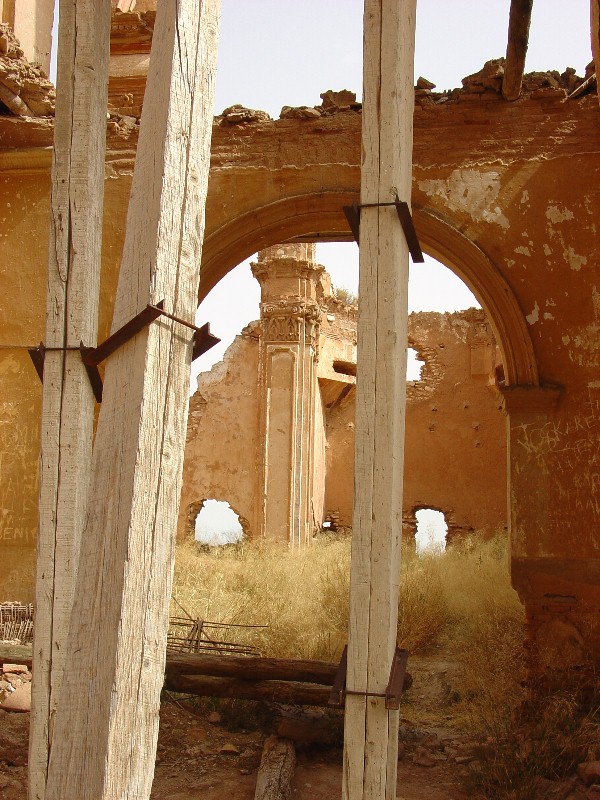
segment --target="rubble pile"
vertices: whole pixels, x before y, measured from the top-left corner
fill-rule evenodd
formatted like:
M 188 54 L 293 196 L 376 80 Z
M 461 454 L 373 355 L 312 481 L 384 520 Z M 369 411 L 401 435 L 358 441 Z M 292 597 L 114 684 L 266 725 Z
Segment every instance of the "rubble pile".
M 0 24 L 0 115 L 13 115 L 21 117 L 48 117 L 54 115 L 55 105 L 55 91 L 52 84 L 40 66 L 30 63 L 25 59 L 23 51 L 9 26 L 5 24 Z

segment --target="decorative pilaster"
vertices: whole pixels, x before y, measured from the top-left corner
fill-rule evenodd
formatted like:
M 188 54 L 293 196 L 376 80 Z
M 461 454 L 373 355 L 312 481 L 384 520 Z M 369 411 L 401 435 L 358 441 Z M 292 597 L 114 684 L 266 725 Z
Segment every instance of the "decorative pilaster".
M 261 285 L 261 325 L 259 373 L 261 447 L 258 476 L 258 496 L 262 498 L 257 527 L 263 537 L 298 547 L 310 543 L 314 525 L 312 510 L 315 432 L 315 406 L 318 390 L 316 369 L 318 358 L 318 344 L 321 312 L 317 300 L 317 287 L 323 268 L 314 263 L 314 244 L 275 246 L 259 253 L 258 262 L 252 265 L 253 273 Z

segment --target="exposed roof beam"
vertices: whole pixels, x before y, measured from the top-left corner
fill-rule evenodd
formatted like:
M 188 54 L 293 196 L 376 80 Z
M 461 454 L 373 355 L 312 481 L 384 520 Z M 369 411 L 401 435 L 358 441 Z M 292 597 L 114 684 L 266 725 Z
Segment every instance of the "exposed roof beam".
M 505 72 L 502 87 L 502 94 L 506 100 L 516 100 L 520 95 L 522 79 L 524 72 L 526 54 L 528 46 L 529 31 L 533 0 L 511 0 Z

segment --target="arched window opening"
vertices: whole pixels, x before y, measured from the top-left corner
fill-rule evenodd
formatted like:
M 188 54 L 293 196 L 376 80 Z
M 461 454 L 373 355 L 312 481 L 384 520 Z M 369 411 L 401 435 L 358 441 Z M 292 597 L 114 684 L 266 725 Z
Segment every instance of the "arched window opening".
M 415 517 L 417 521 L 415 540 L 417 553 L 440 553 L 444 551 L 446 546 L 446 538 L 448 530 L 448 526 L 444 515 L 441 511 L 429 508 L 422 508 L 416 511 Z
M 243 529 L 239 517 L 227 502 L 208 499 L 203 502 L 195 521 L 195 539 L 201 543 L 211 546 L 219 546 L 238 543 L 243 537 Z

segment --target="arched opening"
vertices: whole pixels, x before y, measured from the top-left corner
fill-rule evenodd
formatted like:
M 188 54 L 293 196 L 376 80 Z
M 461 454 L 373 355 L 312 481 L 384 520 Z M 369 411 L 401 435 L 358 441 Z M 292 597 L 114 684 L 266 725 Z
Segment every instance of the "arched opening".
M 439 510 L 431 508 L 420 508 L 415 513 L 416 524 L 415 541 L 417 554 L 426 552 L 431 553 L 441 553 L 445 550 L 448 527 L 444 513 Z
M 226 273 L 257 250 L 286 241 L 346 241 L 350 239 L 347 221 L 341 208 L 358 200 L 355 192 L 324 191 L 314 194 L 285 198 L 241 215 L 210 234 L 204 244 L 199 298 L 203 299 Z M 424 251 L 445 265 L 460 278 L 475 296 L 488 315 L 501 351 L 504 365 L 506 386 L 539 386 L 537 366 L 528 327 L 518 303 L 507 281 L 479 247 L 455 228 L 424 209 L 413 208 L 414 222 Z
M 239 517 L 227 502 L 213 499 L 207 499 L 202 502 L 195 519 L 194 525 L 195 539 L 202 544 L 213 546 L 221 546 L 240 542 L 244 535 L 243 526 Z

